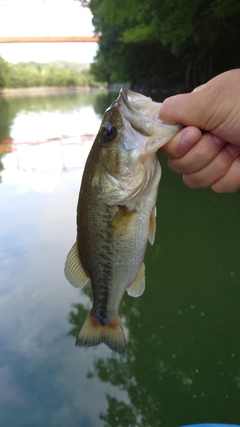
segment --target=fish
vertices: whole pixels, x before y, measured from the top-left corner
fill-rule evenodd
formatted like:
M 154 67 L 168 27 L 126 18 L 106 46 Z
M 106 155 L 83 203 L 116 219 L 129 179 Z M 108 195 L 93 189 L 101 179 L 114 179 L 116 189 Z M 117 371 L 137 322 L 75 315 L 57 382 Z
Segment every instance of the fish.
M 82 288 L 89 282 L 91 283 L 92 297 L 92 307 L 76 339 L 76 346 L 92 346 L 104 343 L 113 351 L 124 354 L 126 350 L 126 341 L 119 313 L 120 304 L 126 291 L 131 297 L 137 297 L 143 294 L 145 287 L 145 271 L 144 258 L 148 241 L 153 245 L 156 231 L 156 202 L 161 172 L 161 168 L 156 153 L 158 149 L 173 138 L 181 130 L 181 125 L 165 125 L 157 116 L 162 104 L 123 86 L 118 97 L 106 110 L 97 135 L 88 156 L 82 178 L 77 208 L 77 236 L 76 241 L 67 256 L 64 272 L 69 282 L 76 287 Z

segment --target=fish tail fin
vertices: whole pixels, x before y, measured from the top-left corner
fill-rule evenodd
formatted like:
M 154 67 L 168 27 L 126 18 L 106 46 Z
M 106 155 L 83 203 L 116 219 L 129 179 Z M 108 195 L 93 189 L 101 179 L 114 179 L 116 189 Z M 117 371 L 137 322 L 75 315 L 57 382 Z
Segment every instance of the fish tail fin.
M 76 345 L 81 346 L 93 346 L 97 345 L 101 343 L 105 343 L 110 349 L 124 355 L 126 348 L 126 342 L 121 321 L 119 315 L 117 314 L 114 320 L 103 325 L 89 312 L 83 325 L 76 339 Z

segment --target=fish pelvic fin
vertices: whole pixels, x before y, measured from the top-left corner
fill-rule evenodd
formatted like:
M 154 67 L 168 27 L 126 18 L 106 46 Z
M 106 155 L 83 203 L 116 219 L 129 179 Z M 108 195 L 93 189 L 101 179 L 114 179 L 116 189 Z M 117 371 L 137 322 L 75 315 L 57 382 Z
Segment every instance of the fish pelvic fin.
M 157 215 L 156 209 L 156 205 L 155 207 L 152 211 L 150 215 L 149 222 L 149 230 L 148 239 L 150 244 L 153 245 L 155 239 L 156 227 L 156 213 Z
M 117 313 L 116 317 L 110 322 L 108 322 L 104 325 L 103 325 L 89 312 L 83 325 L 76 339 L 76 346 L 84 346 L 88 347 L 97 345 L 101 343 L 105 343 L 110 349 L 120 354 L 124 354 L 126 350 L 126 342 L 120 317 Z
M 138 273 L 135 279 L 132 283 L 127 289 L 127 291 L 128 295 L 134 297 L 138 297 L 142 295 L 145 289 L 145 267 L 144 263 L 143 263 L 140 268 Z
M 89 279 L 84 270 L 81 263 L 79 256 L 77 241 L 75 243 L 69 252 L 66 259 L 65 266 L 64 270 L 65 276 L 67 279 L 73 286 L 81 288 L 85 286 L 90 279 Z

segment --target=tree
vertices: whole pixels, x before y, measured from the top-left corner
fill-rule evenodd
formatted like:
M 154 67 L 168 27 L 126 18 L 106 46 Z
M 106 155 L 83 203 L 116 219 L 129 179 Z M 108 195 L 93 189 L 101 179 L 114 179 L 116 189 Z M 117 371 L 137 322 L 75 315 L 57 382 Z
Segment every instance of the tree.
M 0 57 L 0 89 L 6 87 L 8 83 L 9 69 L 9 65 L 6 61 L 5 62 L 1 56 Z
M 155 76 L 155 80 L 161 76 L 173 74 L 179 79 L 186 80 L 186 86 L 190 89 L 194 86 L 204 82 L 215 75 L 227 69 L 240 66 L 240 29 L 239 25 L 240 13 L 240 4 L 234 0 L 175 0 L 133 0 L 127 4 L 118 0 L 90 0 L 90 7 L 94 16 L 93 21 L 97 33 L 101 35 L 96 62 L 93 66 L 93 72 L 109 82 L 122 76 L 132 82 L 143 78 L 146 80 Z

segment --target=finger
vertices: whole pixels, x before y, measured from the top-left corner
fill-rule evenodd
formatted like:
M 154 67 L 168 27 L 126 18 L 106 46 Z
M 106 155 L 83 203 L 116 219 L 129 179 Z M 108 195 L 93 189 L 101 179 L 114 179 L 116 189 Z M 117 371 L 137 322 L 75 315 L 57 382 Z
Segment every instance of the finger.
M 225 144 L 225 141 L 216 137 L 209 132 L 202 135 L 202 137 L 199 142 L 192 147 L 184 156 L 178 159 L 170 159 L 168 163 L 169 167 L 176 173 L 192 173 L 197 171 L 203 168 L 209 164 L 218 154 L 222 148 Z
M 233 162 L 230 167 L 226 174 L 219 180 L 214 183 L 211 187 L 211 189 L 217 193 L 232 193 L 237 191 L 240 187 L 240 156 L 238 156 Z
M 201 139 L 202 135 L 201 131 L 199 129 L 192 126 L 191 126 L 183 128 L 169 143 L 168 143 L 161 147 L 161 152 L 168 156 L 169 157 L 174 158 L 178 158 L 183 156 Z
M 159 118 L 165 123 L 174 124 L 179 123 L 187 125 L 191 123 L 192 124 L 193 124 L 191 120 L 187 124 L 181 112 L 184 106 L 184 110 L 186 113 L 186 109 L 189 104 L 190 94 L 179 94 L 181 95 L 176 95 L 168 98 L 164 100 L 159 111 Z
M 196 127 L 200 127 L 206 130 L 211 130 L 207 126 L 207 114 L 205 118 L 206 109 L 209 115 L 209 99 L 202 95 L 202 90 L 197 90 L 193 92 L 173 96 L 168 98 L 164 100 L 159 111 L 159 117 L 164 123 L 173 124 L 179 123 L 187 126 L 192 125 Z
M 166 99 L 161 106 L 159 112 L 159 116 L 162 121 L 166 123 L 173 124 L 179 123 L 187 126 L 191 125 L 207 131 L 211 131 L 216 135 L 237 145 L 240 145 L 239 138 L 239 126 L 240 91 L 239 87 L 240 69 L 236 69 L 221 74 L 212 79 L 192 92 L 187 94 L 181 94 Z
M 240 153 L 240 147 L 230 144 L 226 144 L 212 162 L 205 167 L 198 171 L 193 173 L 184 173 L 183 178 L 184 183 L 191 188 L 200 188 L 211 187 L 214 183 L 222 178 L 226 174 L 234 160 Z
M 203 84 L 202 84 L 197 87 L 192 91 L 195 92 L 199 90 L 205 89 L 206 83 L 205 83 Z

